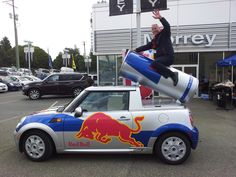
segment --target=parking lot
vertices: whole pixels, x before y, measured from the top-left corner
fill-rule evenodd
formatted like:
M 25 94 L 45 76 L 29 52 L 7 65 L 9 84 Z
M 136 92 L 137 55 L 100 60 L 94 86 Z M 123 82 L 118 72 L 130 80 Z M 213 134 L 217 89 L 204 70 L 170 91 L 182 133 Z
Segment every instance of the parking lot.
M 236 135 L 236 109 L 227 111 L 223 110 L 218 110 L 212 102 L 199 99 L 192 100 L 188 105 L 191 108 L 195 123 L 199 130 L 200 134 L 200 140 L 197 149 L 192 152 L 189 159 L 181 165 L 173 166 L 164 164 L 150 155 L 104 154 L 72 154 L 56 155 L 47 161 L 38 163 L 29 161 L 24 155 L 19 153 L 14 144 L 13 133 L 14 129 L 20 118 L 32 112 L 42 110 L 54 105 L 60 105 L 66 103 L 72 99 L 72 97 L 43 97 L 42 99 L 33 101 L 24 96 L 19 92 L 9 92 L 0 94 L 0 177 L 36 177 L 40 176 L 47 177 L 84 176 L 110 177 L 113 176 L 130 177 L 147 176 L 190 177 L 223 177 L 236 177 L 236 143 L 235 139 Z

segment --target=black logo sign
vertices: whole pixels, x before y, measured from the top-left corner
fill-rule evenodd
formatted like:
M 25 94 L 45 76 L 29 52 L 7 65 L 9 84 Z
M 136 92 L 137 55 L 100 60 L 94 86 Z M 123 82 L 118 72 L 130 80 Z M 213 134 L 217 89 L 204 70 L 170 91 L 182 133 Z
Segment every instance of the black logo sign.
M 109 12 L 110 14 L 108 15 L 113 16 L 117 15 L 132 14 L 133 12 L 133 0 L 109 0 Z
M 167 9 L 167 1 L 165 0 L 141 0 L 141 12 L 144 12 L 153 11 L 154 9 L 165 10 Z

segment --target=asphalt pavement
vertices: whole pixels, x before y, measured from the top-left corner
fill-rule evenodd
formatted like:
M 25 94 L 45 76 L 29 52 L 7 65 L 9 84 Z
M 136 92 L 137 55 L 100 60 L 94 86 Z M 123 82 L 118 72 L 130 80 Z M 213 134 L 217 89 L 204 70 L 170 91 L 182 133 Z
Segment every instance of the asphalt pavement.
M 0 177 L 80 177 L 131 177 L 147 177 L 152 176 L 159 177 L 236 177 L 236 109 L 230 110 L 218 110 L 216 105 L 209 101 L 198 99 L 194 99 L 186 105 L 191 109 L 195 124 L 198 128 L 200 133 L 200 140 L 197 149 L 193 150 L 189 158 L 185 163 L 176 166 L 164 164 L 153 156 L 149 155 L 106 154 L 68 154 L 56 155 L 45 162 L 33 162 L 26 159 L 24 155 L 18 152 L 14 144 L 13 133 L 14 129 L 20 118 L 35 111 L 39 111 L 47 108 L 53 105 L 61 105 L 70 101 L 72 97 L 44 97 L 39 100 L 30 100 L 20 92 L 10 92 L 0 94 Z

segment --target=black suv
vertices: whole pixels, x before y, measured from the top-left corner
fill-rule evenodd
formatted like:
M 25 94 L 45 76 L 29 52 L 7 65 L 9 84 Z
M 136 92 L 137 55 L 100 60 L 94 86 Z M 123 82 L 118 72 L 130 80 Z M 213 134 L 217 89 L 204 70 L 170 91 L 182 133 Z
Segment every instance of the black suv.
M 24 95 L 29 96 L 30 99 L 34 100 L 38 99 L 43 95 L 72 95 L 76 96 L 84 89 L 89 86 L 93 85 L 93 80 L 90 78 L 85 76 L 78 73 L 57 73 L 59 74 L 54 74 L 50 75 L 44 79 L 45 80 L 30 83 L 25 85 L 22 89 Z

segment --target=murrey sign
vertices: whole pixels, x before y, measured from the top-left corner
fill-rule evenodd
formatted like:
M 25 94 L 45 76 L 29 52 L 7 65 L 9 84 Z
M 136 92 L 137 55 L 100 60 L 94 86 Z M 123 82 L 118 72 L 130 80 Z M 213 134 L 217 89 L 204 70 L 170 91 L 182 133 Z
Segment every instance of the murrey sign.
M 141 0 L 141 11 L 144 12 L 153 11 L 154 9 L 165 10 L 167 9 L 167 1 L 165 0 Z
M 178 45 L 182 44 L 186 45 L 190 42 L 196 45 L 205 44 L 205 47 L 211 47 L 216 37 L 216 34 L 195 34 L 191 35 L 178 35 L 173 37 L 172 35 L 171 39 L 173 44 Z M 151 41 L 151 38 L 149 34 L 144 34 L 144 44 L 145 44 L 150 41 Z
M 110 14 L 108 15 L 113 16 L 117 15 L 132 14 L 133 12 L 133 0 L 109 0 L 109 12 Z

